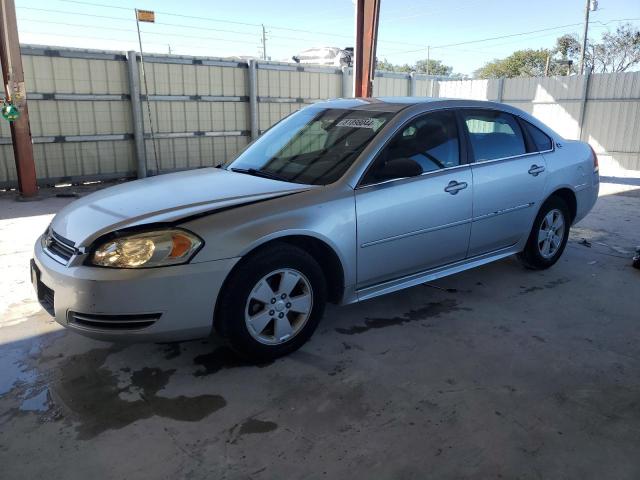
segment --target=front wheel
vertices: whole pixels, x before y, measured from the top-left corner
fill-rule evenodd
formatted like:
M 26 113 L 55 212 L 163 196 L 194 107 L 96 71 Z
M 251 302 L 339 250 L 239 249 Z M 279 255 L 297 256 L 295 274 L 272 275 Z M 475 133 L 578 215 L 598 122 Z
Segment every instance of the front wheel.
M 216 324 L 221 334 L 227 338 L 233 349 L 245 358 L 258 361 L 269 360 L 295 351 L 311 337 L 323 313 L 326 300 L 326 286 L 322 270 L 314 258 L 300 248 L 284 244 L 273 244 L 247 257 L 232 273 L 221 295 Z
M 571 220 L 569 210 L 564 200 L 555 196 L 548 199 L 543 205 L 534 222 L 533 227 L 524 250 L 518 256 L 526 267 L 533 269 L 547 269 L 556 263 L 564 251 L 568 239 Z

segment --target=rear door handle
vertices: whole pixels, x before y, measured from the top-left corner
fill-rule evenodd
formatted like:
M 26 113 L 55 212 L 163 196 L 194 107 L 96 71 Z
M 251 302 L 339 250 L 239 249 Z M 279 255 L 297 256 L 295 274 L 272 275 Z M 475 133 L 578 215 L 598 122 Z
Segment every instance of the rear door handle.
M 457 194 L 460 190 L 466 189 L 468 185 L 466 182 L 463 182 L 451 181 L 444 190 L 444 191 L 453 195 Z
M 535 164 L 533 165 L 532 165 L 528 171 L 528 173 L 534 176 L 536 176 L 545 171 L 545 167 L 543 166 L 539 166 Z

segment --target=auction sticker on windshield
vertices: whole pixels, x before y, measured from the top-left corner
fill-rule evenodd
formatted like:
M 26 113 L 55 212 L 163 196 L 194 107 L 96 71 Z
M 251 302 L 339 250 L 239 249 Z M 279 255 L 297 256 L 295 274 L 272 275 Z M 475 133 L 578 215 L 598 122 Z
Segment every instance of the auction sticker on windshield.
M 349 119 L 344 119 L 337 123 L 338 128 L 339 127 L 364 128 L 375 129 L 377 125 L 376 119 L 372 118 L 351 118 Z

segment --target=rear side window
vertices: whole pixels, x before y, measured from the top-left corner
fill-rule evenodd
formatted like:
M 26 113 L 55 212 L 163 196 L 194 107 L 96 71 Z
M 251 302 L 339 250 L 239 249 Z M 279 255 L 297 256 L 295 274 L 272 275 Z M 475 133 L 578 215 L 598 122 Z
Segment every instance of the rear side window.
M 526 146 L 523 134 L 518 122 L 512 115 L 497 111 L 474 110 L 461 112 L 468 131 L 475 161 L 490 160 L 526 154 Z
M 540 129 L 525 121 L 521 121 L 527 131 L 532 140 L 535 147 L 535 151 L 547 151 L 552 149 L 552 142 L 550 138 L 543 132 Z

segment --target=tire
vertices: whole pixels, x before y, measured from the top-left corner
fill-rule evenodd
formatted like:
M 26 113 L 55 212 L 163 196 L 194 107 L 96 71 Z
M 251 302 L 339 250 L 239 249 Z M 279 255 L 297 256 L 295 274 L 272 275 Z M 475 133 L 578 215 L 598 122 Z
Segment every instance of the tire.
M 240 356 L 250 361 L 265 362 L 290 353 L 301 347 L 313 334 L 324 312 L 326 300 L 326 282 L 321 268 L 313 257 L 298 247 L 282 243 L 275 243 L 245 257 L 232 272 L 226 282 L 219 299 L 215 324 L 217 330 Z
M 565 201 L 561 198 L 556 196 L 551 196 L 542 206 L 535 220 L 527 242 L 525 248 L 518 256 L 522 263 L 528 268 L 538 270 L 547 269 L 556 263 L 562 254 L 566 246 L 568 239 L 570 226 L 572 221 L 568 207 Z M 560 215 L 563 227 L 560 235 L 560 228 L 549 234 L 545 240 L 541 229 L 548 231 L 547 227 L 551 219 L 555 219 L 550 223 L 555 224 L 556 220 Z

